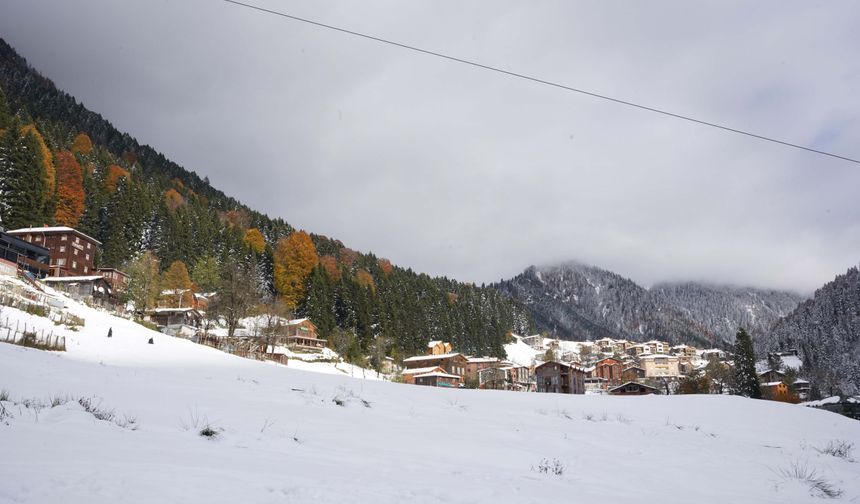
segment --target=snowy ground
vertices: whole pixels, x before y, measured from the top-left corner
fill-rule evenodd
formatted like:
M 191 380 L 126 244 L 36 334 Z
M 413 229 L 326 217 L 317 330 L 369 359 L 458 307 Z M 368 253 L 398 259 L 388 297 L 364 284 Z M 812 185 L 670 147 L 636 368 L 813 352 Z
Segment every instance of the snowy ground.
M 860 502 L 860 464 L 817 452 L 832 439 L 860 443 L 860 423 L 829 412 L 791 405 L 723 396 L 622 397 L 549 395 L 493 391 L 436 389 L 352 378 L 344 374 L 320 374 L 235 357 L 184 340 L 171 338 L 85 307 L 73 307 L 88 320 L 78 333 L 68 333 L 68 352 L 54 354 L 0 343 L 0 388 L 9 392 L 0 412 L 0 502 L 48 503 L 167 502 L 175 503 L 296 502 L 332 503 L 455 502 L 532 503 L 551 498 L 574 502 L 749 503 L 819 502 L 809 485 L 781 474 L 795 464 L 807 468 L 843 492 L 838 501 Z M 76 401 L 85 396 L 94 406 L 115 412 L 112 421 L 97 419 Z M 544 460 L 563 469 L 559 475 L 539 470 Z M 37 318 L 6 308 L 2 314 L 37 322 Z M 198 435 L 208 425 L 218 434 L 212 439 Z M 50 408 L 51 398 L 73 400 Z M 113 338 L 106 338 L 108 327 L 113 327 Z

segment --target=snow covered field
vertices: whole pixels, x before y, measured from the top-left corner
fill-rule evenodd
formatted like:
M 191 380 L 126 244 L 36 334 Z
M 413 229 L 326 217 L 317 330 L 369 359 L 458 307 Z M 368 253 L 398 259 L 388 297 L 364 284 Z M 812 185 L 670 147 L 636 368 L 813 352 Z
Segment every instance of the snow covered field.
M 813 470 L 842 494 L 838 501 L 860 502 L 860 464 L 816 451 L 834 439 L 860 444 L 860 422 L 805 407 L 724 396 L 621 397 L 548 395 L 493 391 L 436 389 L 354 378 L 331 368 L 330 375 L 237 358 L 184 340 L 171 338 L 75 304 L 72 310 L 88 321 L 78 332 L 67 332 L 67 353 L 51 353 L 0 343 L 0 389 L 8 390 L 0 415 L 0 502 L 48 503 L 151 502 L 310 502 L 319 503 L 458 502 L 529 503 L 551 498 L 572 502 L 751 503 L 819 502 L 809 484 L 782 474 L 793 466 Z M 77 401 L 83 397 L 100 411 L 113 411 L 113 420 L 99 420 Z M 54 324 L 6 307 L 2 315 L 34 322 Z M 199 434 L 206 426 L 217 434 L 208 438 Z

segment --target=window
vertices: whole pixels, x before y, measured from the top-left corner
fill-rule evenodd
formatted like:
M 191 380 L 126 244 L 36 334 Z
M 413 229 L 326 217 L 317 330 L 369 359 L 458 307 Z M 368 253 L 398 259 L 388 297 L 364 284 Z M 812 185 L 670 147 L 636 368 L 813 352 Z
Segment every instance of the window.
M 85 259 L 88 260 L 90 259 L 90 255 L 89 254 L 85 254 Z
M 59 266 L 64 266 L 66 263 L 66 259 L 64 258 L 58 258 L 56 264 Z
M 75 243 L 80 243 L 80 238 L 76 236 L 75 239 Z
M 41 236 L 37 235 L 35 238 L 35 242 L 36 240 L 37 242 L 41 241 Z
M 73 252 L 75 254 L 73 255 L 78 255 L 78 249 L 75 248 Z
M 68 236 L 64 234 L 65 235 L 61 235 L 61 241 L 67 241 L 68 237 Z
M 72 268 L 75 269 L 77 268 L 77 263 L 76 261 L 72 261 Z
M 61 252 L 61 253 L 66 251 L 66 247 L 64 246 L 60 246 L 59 248 L 59 252 Z
M 88 267 L 86 266 L 84 266 L 83 271 L 86 274 L 88 271 Z
M 90 249 L 91 247 L 91 243 L 88 242 L 87 245 L 87 249 Z

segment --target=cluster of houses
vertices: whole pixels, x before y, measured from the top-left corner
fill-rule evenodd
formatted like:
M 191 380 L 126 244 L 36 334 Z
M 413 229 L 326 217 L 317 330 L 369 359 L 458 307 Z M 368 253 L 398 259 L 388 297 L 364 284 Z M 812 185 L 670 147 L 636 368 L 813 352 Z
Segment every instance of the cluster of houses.
M 514 336 L 518 344 L 528 345 L 534 351 L 532 363 L 527 366 L 496 358 L 468 356 L 452 351 L 451 344 L 440 341 L 430 341 L 425 355 L 415 356 L 404 359 L 400 375 L 404 383 L 442 387 L 465 387 L 570 394 L 649 395 L 676 391 L 681 378 L 696 371 L 702 371 L 712 361 L 729 370 L 733 365 L 730 354 L 720 349 L 700 349 L 687 345 L 671 345 L 663 341 L 654 340 L 642 343 L 605 338 L 592 342 L 564 342 L 535 335 L 526 337 Z M 807 400 L 809 392 L 809 382 L 801 379 L 792 380 L 790 386 L 785 372 L 771 369 L 759 369 L 759 378 L 766 397 L 774 397 L 791 387 L 801 400 Z M 796 352 L 787 352 L 779 356 L 788 361 L 797 360 Z
M 52 227 L 24 228 L 8 231 L 0 230 L 0 274 L 20 277 L 36 285 L 34 280 L 39 279 L 56 289 L 65 292 L 74 298 L 94 304 L 104 305 L 117 303 L 121 292 L 125 289 L 128 279 L 126 274 L 114 268 L 99 268 L 94 265 L 101 242 L 85 233 L 69 227 L 56 226 Z

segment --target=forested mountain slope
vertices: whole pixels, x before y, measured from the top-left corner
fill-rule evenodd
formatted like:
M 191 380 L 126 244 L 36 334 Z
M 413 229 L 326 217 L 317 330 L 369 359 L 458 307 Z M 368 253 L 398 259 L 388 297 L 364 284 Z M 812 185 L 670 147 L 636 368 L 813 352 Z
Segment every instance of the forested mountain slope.
M 497 288 L 529 308 L 538 330 L 546 331 L 557 337 L 580 340 L 609 337 L 643 341 L 656 338 L 675 343 L 685 342 L 700 345 L 721 345 L 733 342 L 737 328 L 744 327 L 755 335 L 762 335 L 780 317 L 796 306 L 801 297 L 787 292 L 700 285 L 692 283 L 659 285 L 649 290 L 622 276 L 596 267 L 572 262 L 556 266 L 531 267 L 512 279 L 498 283 Z
M 650 291 L 653 295 L 678 308 L 691 319 L 713 331 L 721 341 L 732 342 L 739 327 L 743 327 L 756 339 L 765 335 L 778 320 L 794 310 L 804 298 L 792 292 L 686 282 L 684 283 L 664 283 L 653 286 Z
M 839 276 L 816 291 L 813 298 L 802 303 L 791 313 L 776 324 L 769 336 L 761 341 L 760 346 L 764 351 L 773 350 L 797 349 L 800 353 L 805 371 L 821 389 L 820 393 L 826 396 L 838 391 L 847 394 L 860 394 L 860 272 L 857 267 L 852 267 L 844 274 Z
M 418 352 L 429 339 L 449 339 L 463 352 L 502 355 L 506 331 L 528 331 L 530 322 L 525 310 L 495 290 L 413 272 L 370 254 L 354 252 L 339 241 L 318 235 L 299 233 L 284 220 L 259 213 L 212 187 L 205 178 L 172 162 L 156 150 L 115 129 L 108 120 L 87 109 L 35 70 L 0 38 L 0 217 L 6 229 L 57 224 L 72 226 L 104 242 L 97 265 L 124 268 L 146 251 L 153 253 L 162 270 L 181 262 L 176 271 L 189 271 L 198 289 L 223 289 L 227 268 L 240 269 L 242 285 L 232 282 L 230 288 L 249 291 L 261 302 L 277 297 L 288 300 L 288 308 L 296 315 L 310 315 L 320 326 L 322 337 L 352 335 L 349 353 L 358 356 L 382 345 L 385 353 Z

